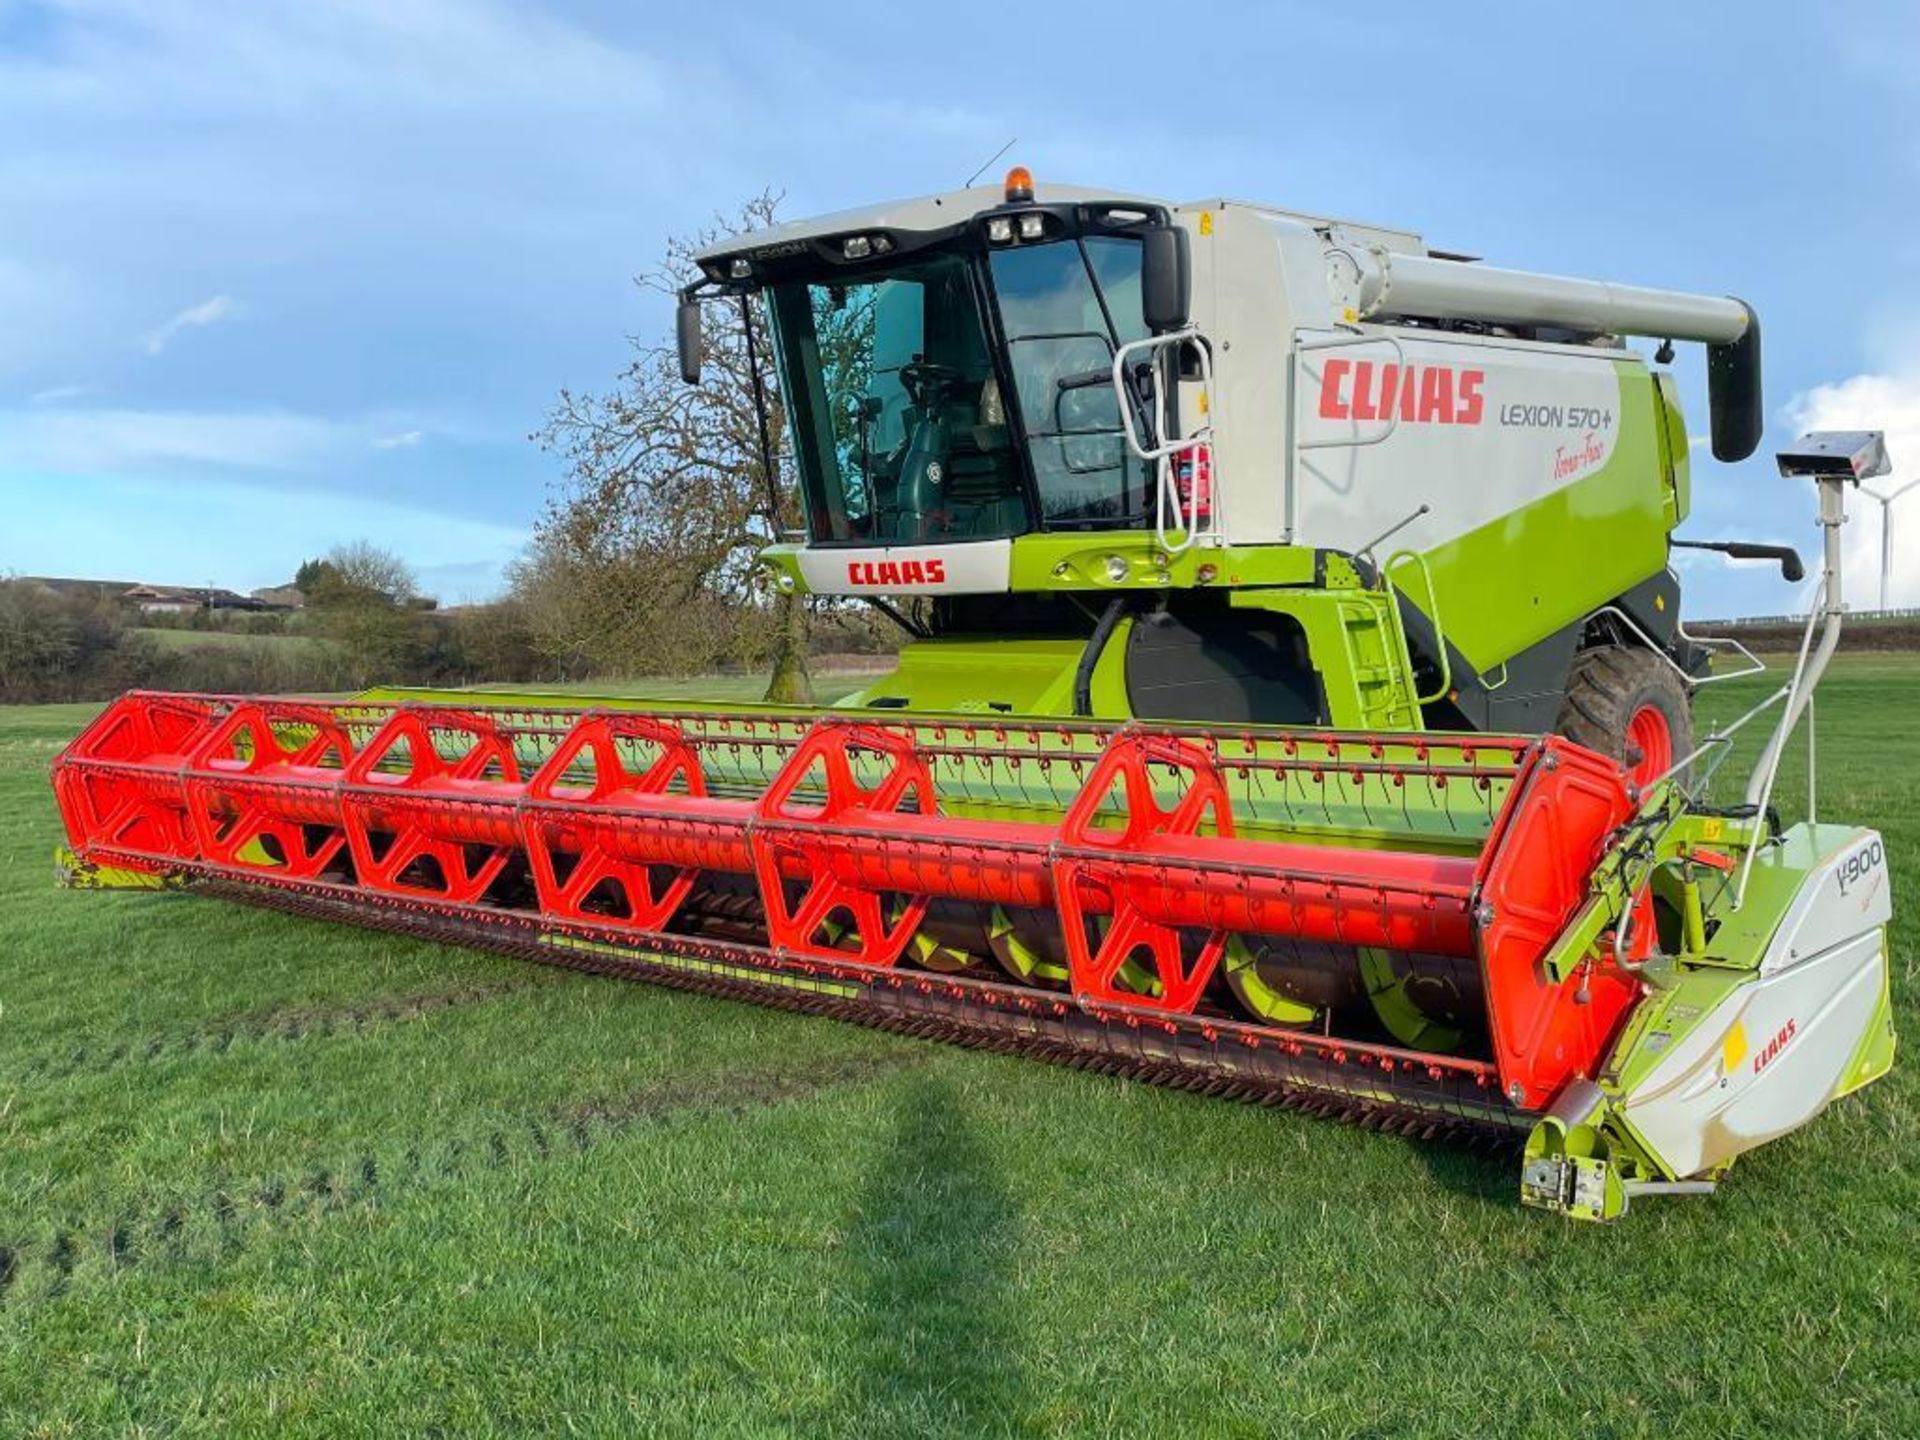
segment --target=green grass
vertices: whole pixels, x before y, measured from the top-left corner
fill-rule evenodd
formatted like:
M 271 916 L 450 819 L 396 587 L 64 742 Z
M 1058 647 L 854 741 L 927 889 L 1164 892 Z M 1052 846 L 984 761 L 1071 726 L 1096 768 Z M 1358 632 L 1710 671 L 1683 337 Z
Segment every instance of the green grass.
M 577 682 L 553 682 L 485 687 L 501 693 L 566 694 L 582 697 L 643 698 L 664 701 L 703 699 L 711 701 L 751 703 L 761 700 L 767 687 L 764 674 L 693 677 L 642 677 L 631 679 L 600 679 Z M 827 705 L 867 684 L 884 671 L 877 668 L 872 672 L 844 671 L 815 672 L 812 677 L 815 702 Z
M 1512 1162 L 848 1027 L 176 897 L 55 891 L 47 764 L 88 710 L 0 709 L 0 1434 L 914 1434 L 1767 1436 L 1920 1432 L 1919 1085 L 1912 1062 L 1803 1131 L 1745 1159 L 1719 1197 L 1645 1203 L 1617 1227 L 1583 1228 L 1517 1206 Z M 1912 1037 L 1920 897 L 1920 664 L 1903 656 L 1845 656 L 1822 702 L 1822 812 L 1882 825 L 1900 874 L 1895 980 L 1902 1027 Z M 1761 692 L 1743 681 L 1706 701 L 1719 714 Z
M 291 653 L 313 652 L 324 648 L 325 642 L 313 636 L 284 633 L 250 634 L 238 631 L 189 629 L 165 627 L 141 627 L 131 633 L 146 637 L 163 650 L 221 649 L 264 650 Z

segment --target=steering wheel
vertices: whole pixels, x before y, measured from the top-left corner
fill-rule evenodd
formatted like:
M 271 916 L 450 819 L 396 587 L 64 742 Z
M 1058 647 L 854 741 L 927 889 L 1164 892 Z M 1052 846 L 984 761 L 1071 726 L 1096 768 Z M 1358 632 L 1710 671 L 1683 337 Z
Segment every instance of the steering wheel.
M 935 362 L 915 360 L 903 366 L 899 372 L 900 383 L 916 406 L 924 410 L 941 398 L 946 390 L 961 381 L 961 374 L 956 368 Z

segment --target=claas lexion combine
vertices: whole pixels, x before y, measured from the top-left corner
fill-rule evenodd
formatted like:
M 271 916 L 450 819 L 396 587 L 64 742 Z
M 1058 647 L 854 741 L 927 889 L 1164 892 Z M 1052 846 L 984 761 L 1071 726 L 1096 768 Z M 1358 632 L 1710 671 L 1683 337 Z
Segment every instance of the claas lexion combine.
M 712 246 L 678 310 L 681 369 L 699 383 L 703 306 L 742 306 L 756 367 L 776 373 L 806 524 L 765 554 L 771 584 L 791 593 L 871 599 L 913 632 L 895 671 L 829 710 L 386 691 L 345 702 L 134 693 L 113 704 L 55 763 L 73 878 L 98 884 L 169 884 L 1209 1090 L 1340 1113 L 1384 1128 L 1511 1137 L 1526 1203 L 1605 1220 L 1641 1195 L 1710 1190 L 1741 1152 L 1793 1128 L 1890 1068 L 1887 856 L 1872 831 L 1778 816 L 1773 776 L 1838 636 L 1845 488 L 1887 467 L 1877 434 L 1807 436 L 1779 465 L 1815 485 L 1826 560 L 1798 665 L 1759 708 L 1772 733 L 1743 797 L 1711 804 L 1706 783 L 1734 729 L 1694 742 L 1693 688 L 1749 667 L 1685 633 L 1669 554 L 1689 507 L 1690 448 L 1671 379 L 1623 338 L 1706 345 L 1714 456 L 1737 462 L 1758 447 L 1762 411 L 1757 318 L 1743 302 L 1490 268 L 1400 231 L 1220 200 L 1179 206 L 1075 188 L 1039 189 L 1017 168 L 1004 184 L 771 228 Z M 1800 573 L 1791 550 L 1723 543 L 1713 547 Z

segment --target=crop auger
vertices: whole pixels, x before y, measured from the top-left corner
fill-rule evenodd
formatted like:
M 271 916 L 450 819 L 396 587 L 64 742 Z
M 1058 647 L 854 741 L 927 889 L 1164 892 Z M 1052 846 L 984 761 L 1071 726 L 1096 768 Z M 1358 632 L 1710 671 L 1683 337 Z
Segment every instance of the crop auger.
M 1523 1146 L 1521 1199 L 1583 1219 L 1612 1219 L 1638 1195 L 1711 1190 L 1741 1152 L 1797 1126 L 1892 1065 L 1886 852 L 1871 830 L 1778 818 L 1773 777 L 1839 636 L 1845 487 L 1888 468 L 1878 434 L 1809 435 L 1779 465 L 1817 483 L 1826 565 L 1790 679 L 1723 732 L 1693 743 L 1690 690 L 1726 674 L 1681 626 L 1667 547 L 1687 508 L 1688 447 L 1671 384 L 1617 336 L 1707 343 L 1715 455 L 1742 460 L 1760 438 L 1758 323 L 1744 303 L 1496 270 L 1427 250 L 1415 235 L 1219 201 L 1181 207 L 1064 188 L 1042 202 L 1018 168 L 1006 184 L 739 236 L 705 253 L 678 315 L 683 372 L 699 381 L 703 303 L 740 303 L 755 377 L 769 349 L 791 427 L 807 530 L 765 557 L 781 589 L 870 599 L 915 632 L 896 671 L 832 709 L 556 702 L 497 693 L 374 692 L 349 701 L 132 693 L 111 705 L 54 764 L 73 880 L 102 885 L 184 884 L 223 896 L 1433 1134 L 1503 1137 Z M 1704 783 L 1740 727 L 1780 711 L 1743 800 L 1715 807 Z M 1800 562 L 1779 547 L 1714 543 L 1737 557 Z

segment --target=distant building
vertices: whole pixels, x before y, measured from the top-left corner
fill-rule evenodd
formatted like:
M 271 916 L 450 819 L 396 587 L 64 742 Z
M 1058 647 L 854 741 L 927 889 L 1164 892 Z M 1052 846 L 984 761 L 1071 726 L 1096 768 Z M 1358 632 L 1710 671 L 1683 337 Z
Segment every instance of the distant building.
M 60 577 L 24 576 L 20 582 L 56 595 L 116 601 L 147 614 L 178 614 L 201 610 L 259 613 L 303 608 L 305 597 L 292 585 L 265 588 L 247 596 L 223 587 L 176 587 L 137 582 Z
M 261 612 L 276 608 L 256 598 L 218 587 L 160 587 L 138 583 L 127 589 L 120 598 L 147 614 L 189 613 L 196 610 Z
M 140 584 L 128 588 L 119 598 L 147 614 L 185 613 L 205 607 L 194 602 L 183 593 Z
M 63 596 L 78 596 L 94 599 L 120 599 L 136 582 L 121 580 L 102 580 L 61 577 L 21 576 L 21 583 L 36 587 L 51 594 Z

